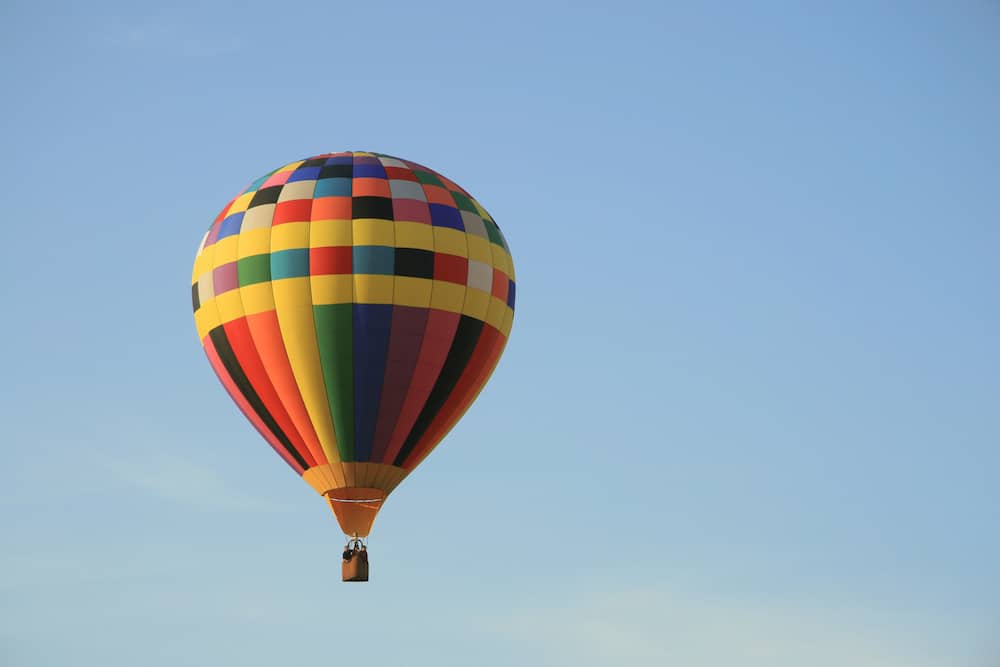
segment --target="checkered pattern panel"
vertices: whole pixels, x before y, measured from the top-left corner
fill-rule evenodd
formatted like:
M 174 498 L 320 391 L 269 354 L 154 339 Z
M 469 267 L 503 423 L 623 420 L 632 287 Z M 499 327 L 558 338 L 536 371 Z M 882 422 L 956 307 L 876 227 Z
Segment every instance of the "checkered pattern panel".
M 371 462 L 411 470 L 447 433 L 482 388 L 499 358 L 513 323 L 515 276 L 509 247 L 495 220 L 469 193 L 437 172 L 413 162 L 377 153 L 350 152 L 321 155 L 290 163 L 255 180 L 218 214 L 198 249 L 192 279 L 192 297 L 198 334 L 220 379 L 254 425 L 288 463 L 300 473 L 314 466 Z

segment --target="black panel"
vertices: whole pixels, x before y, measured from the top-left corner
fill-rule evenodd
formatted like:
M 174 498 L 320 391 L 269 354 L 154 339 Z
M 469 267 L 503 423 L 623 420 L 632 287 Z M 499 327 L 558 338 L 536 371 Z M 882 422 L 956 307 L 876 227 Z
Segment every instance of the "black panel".
M 389 220 L 393 220 L 393 211 L 392 200 L 389 198 L 373 196 L 362 196 L 353 198 L 352 209 L 352 216 L 354 219 L 365 218 L 372 218 Z
M 272 204 L 276 204 L 283 186 L 279 185 L 265 188 L 258 190 L 254 195 L 250 203 L 248 208 L 250 208 L 261 205 Z
M 434 274 L 434 252 L 422 249 L 410 248 L 395 248 L 395 275 L 432 279 Z
M 319 173 L 318 179 L 333 178 L 353 178 L 353 166 L 349 164 L 334 164 L 323 166 Z
M 193 310 L 196 311 L 200 308 L 200 300 L 199 296 L 198 283 L 192 284 L 192 300 Z

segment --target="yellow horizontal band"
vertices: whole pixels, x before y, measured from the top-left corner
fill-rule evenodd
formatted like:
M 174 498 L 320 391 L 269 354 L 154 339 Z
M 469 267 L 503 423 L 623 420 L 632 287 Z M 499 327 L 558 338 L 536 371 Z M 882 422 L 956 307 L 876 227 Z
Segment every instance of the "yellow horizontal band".
M 292 222 L 273 226 L 271 229 L 270 250 L 272 253 L 290 249 L 308 248 L 310 240 L 310 222 Z

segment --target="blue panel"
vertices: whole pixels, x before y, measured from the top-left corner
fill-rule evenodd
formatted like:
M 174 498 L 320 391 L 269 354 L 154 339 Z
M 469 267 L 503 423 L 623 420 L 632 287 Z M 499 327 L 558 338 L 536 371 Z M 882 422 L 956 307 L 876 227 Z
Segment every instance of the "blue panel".
M 507 301 L 507 305 L 512 309 L 514 309 L 515 301 L 515 284 L 513 280 L 509 280 L 509 284 Z
M 328 178 L 317 181 L 313 196 L 315 198 L 331 196 L 343 196 L 350 197 L 352 194 L 352 179 L 348 178 Z
M 465 231 L 464 224 L 459 210 L 454 207 L 440 204 L 430 203 L 429 206 L 433 226 L 446 227 L 461 231 Z
M 392 304 L 354 304 L 353 309 L 355 444 L 355 461 L 364 462 L 370 460 L 386 364 L 391 325 Z
M 304 247 L 299 249 L 292 249 L 275 252 L 270 254 L 271 270 L 271 279 L 276 280 L 287 278 L 304 277 L 309 275 L 309 249 Z
M 378 178 L 385 179 L 387 176 L 384 167 L 379 163 L 354 163 L 353 174 L 355 178 L 362 177 Z
M 226 217 L 221 223 L 217 237 L 217 241 L 226 237 L 238 234 L 240 231 L 242 222 L 245 212 L 239 212 Z
M 292 172 L 287 182 L 291 182 L 307 180 L 316 180 L 320 174 L 321 167 L 315 166 L 317 167 L 301 167 Z
M 340 156 L 328 158 L 326 161 L 326 165 L 349 165 L 353 164 L 353 155 L 348 155 L 346 156 Z
M 394 268 L 395 248 L 383 246 L 354 246 L 352 258 L 354 274 L 367 274 L 394 275 Z

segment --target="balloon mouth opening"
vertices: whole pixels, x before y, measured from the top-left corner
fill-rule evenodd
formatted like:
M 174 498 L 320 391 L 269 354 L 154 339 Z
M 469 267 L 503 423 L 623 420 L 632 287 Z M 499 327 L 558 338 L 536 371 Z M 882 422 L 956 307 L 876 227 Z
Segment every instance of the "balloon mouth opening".
M 325 495 L 344 533 L 351 537 L 367 537 L 371 529 L 373 523 L 387 496 L 386 492 L 380 489 L 350 487 L 329 490 Z

